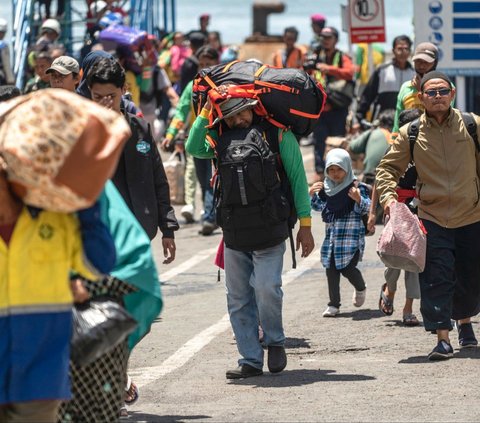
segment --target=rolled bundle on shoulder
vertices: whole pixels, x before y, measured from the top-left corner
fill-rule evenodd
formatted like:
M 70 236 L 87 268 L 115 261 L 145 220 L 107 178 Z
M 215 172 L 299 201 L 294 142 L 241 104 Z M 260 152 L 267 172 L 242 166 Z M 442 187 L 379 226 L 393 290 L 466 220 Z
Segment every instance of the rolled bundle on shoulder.
M 20 193 L 25 204 L 51 211 L 68 213 L 89 207 L 95 202 L 102 190 L 106 181 L 113 175 L 124 144 L 131 134 L 130 128 L 122 115 L 98 105 L 75 94 L 61 89 L 45 89 L 0 104 L 0 155 L 6 164 L 8 179 Z

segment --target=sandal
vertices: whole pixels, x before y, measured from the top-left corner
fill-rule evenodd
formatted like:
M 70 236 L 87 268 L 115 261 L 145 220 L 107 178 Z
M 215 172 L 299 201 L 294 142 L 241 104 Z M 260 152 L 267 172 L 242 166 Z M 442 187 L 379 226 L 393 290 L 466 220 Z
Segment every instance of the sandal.
M 381 288 L 379 303 L 379 308 L 382 313 L 387 316 L 391 316 L 393 314 L 394 310 L 393 304 L 393 300 L 390 300 L 385 294 L 385 290 L 388 284 L 384 283 Z
M 125 388 L 125 396 L 124 400 L 125 404 L 130 405 L 132 405 L 138 400 L 139 396 L 139 392 L 137 387 L 130 377 L 128 377 L 127 384 Z
M 403 316 L 403 323 L 406 327 L 407 326 L 411 327 L 420 325 L 420 323 L 415 314 L 409 313 L 404 315 Z
M 125 404 L 121 407 L 120 412 L 120 419 L 124 419 L 129 417 L 129 414 Z

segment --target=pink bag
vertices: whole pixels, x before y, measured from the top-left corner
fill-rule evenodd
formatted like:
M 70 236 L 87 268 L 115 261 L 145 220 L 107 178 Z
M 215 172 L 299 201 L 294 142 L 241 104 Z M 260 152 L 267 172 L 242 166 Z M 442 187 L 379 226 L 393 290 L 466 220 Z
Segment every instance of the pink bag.
M 382 261 L 387 267 L 405 270 L 418 273 L 423 272 L 425 266 L 426 250 L 426 232 L 418 217 L 409 210 L 408 206 L 403 203 L 397 202 L 393 202 L 390 207 L 390 218 L 385 225 L 377 244 L 377 253 Z

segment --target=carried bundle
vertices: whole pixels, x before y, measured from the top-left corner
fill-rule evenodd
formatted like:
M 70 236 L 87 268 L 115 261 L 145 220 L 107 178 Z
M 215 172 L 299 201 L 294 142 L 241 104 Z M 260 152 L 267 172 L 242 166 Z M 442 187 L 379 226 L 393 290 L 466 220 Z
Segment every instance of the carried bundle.
M 221 85 L 228 85 L 228 98 L 251 98 L 258 101 L 253 110 L 258 115 L 264 118 L 277 127 L 291 129 L 293 133 L 299 136 L 306 136 L 311 133 L 324 107 L 326 95 L 322 87 L 315 82 L 305 71 L 291 68 L 278 68 L 263 64 L 255 60 L 235 61 L 226 65 L 222 64 L 201 70 L 194 81 L 192 99 L 195 112 L 199 114 L 209 95 L 214 111 L 209 118 L 212 125 L 215 117 L 223 117 L 219 104 L 226 99 L 214 89 Z
M 63 89 L 45 89 L 0 104 L 0 160 L 5 165 L 8 180 L 21 190 L 22 199 L 25 204 L 56 212 L 68 213 L 89 207 L 96 201 L 102 190 L 106 181 L 113 175 L 125 142 L 131 134 L 129 126 L 123 116 Z
M 114 50 L 120 53 L 125 60 L 125 67 L 137 74 L 141 73 L 144 66 L 156 64 L 157 60 L 157 53 L 146 31 L 141 30 L 127 26 L 121 25 L 114 25 L 108 27 L 100 32 L 99 39 L 106 51 Z

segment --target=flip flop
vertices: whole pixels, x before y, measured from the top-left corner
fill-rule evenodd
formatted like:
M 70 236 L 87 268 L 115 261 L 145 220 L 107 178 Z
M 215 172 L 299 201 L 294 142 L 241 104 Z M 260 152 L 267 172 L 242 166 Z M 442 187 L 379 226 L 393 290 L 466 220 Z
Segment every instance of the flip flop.
M 379 308 L 382 313 L 387 316 L 391 316 L 394 312 L 393 301 L 388 298 L 385 294 L 385 289 L 387 285 L 388 284 L 384 283 L 381 288 L 379 303 Z M 382 304 L 383 302 L 383 306 L 382 308 Z M 384 311 L 387 310 L 389 311 Z
M 137 387 L 128 375 L 127 385 L 125 388 L 125 396 L 124 400 L 125 404 L 130 405 L 132 405 L 138 400 L 139 396 L 139 392 Z
M 411 327 L 420 325 L 420 323 L 415 314 L 410 313 L 403 315 L 403 323 L 406 327 L 407 326 Z

